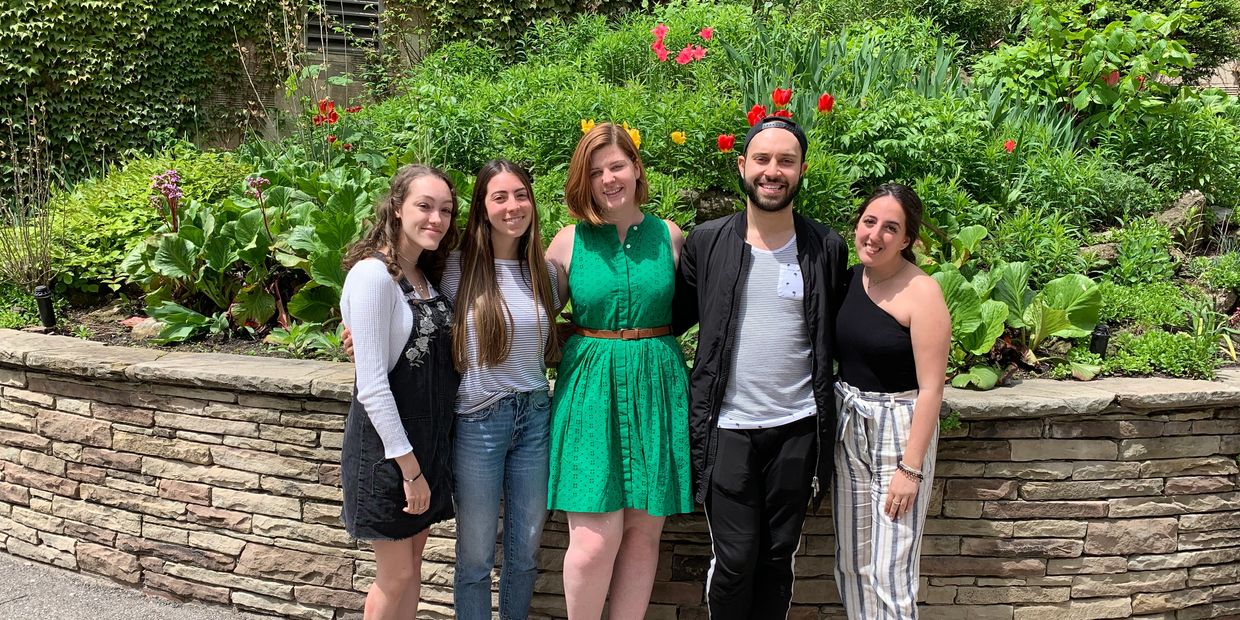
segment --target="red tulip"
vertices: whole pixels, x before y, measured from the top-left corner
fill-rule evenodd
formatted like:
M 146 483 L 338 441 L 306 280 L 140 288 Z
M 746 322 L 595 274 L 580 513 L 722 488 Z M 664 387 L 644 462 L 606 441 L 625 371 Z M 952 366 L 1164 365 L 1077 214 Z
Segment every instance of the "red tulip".
M 836 99 L 830 93 L 823 93 L 819 96 L 817 109 L 819 113 L 830 113 L 832 110 Z
M 353 147 L 354 146 L 350 143 L 346 143 L 342 145 L 342 149 L 345 151 L 351 151 Z
M 328 134 L 330 135 L 326 136 L 326 140 L 328 144 L 332 144 L 336 142 L 337 141 L 337 137 L 333 134 Z
M 754 126 L 764 118 L 767 116 L 767 111 L 764 105 L 759 104 L 755 104 L 746 115 L 750 126 Z
M 1113 87 L 1119 82 L 1120 78 L 1120 74 L 1118 70 L 1112 70 L 1104 79 L 1104 83 L 1109 87 Z
M 791 111 L 787 109 L 779 109 L 773 113 L 773 116 L 781 117 L 789 119 L 793 119 L 793 115 Z
M 322 125 L 326 120 L 324 116 L 320 114 L 316 114 L 313 118 L 313 124 L 316 126 Z
M 713 29 L 710 27 L 703 27 L 699 32 L 699 36 L 703 39 L 708 41 L 712 39 L 713 33 Z
M 361 111 L 362 107 L 362 106 L 358 105 L 354 105 L 347 108 L 346 107 L 346 112 L 351 113 L 356 113 Z
M 335 106 L 334 102 L 329 99 L 325 98 L 318 102 L 318 110 L 321 115 L 327 116 L 330 112 L 334 111 Z
M 792 89 L 787 89 L 775 88 L 771 96 L 773 102 L 776 107 L 783 107 L 788 105 L 791 99 L 792 93 Z
M 1016 141 L 1009 139 L 1004 142 L 1003 147 L 1006 152 L 1011 153 L 1015 150 L 1016 146 Z
M 720 134 L 717 139 L 717 145 L 720 152 L 732 152 L 735 142 L 735 136 L 731 134 Z
M 328 114 L 326 118 L 326 122 L 330 124 L 334 124 L 338 122 L 339 116 L 337 112 L 333 108 Z

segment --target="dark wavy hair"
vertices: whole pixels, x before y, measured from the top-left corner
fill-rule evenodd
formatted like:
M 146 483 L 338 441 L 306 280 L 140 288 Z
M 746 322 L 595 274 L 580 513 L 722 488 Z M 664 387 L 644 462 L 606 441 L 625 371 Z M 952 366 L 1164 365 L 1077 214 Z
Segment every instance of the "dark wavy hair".
M 860 206 L 852 222 L 855 228 L 871 203 L 882 197 L 892 197 L 901 207 L 905 217 L 905 231 L 909 244 L 901 250 L 901 256 L 910 262 L 916 264 L 913 246 L 919 239 L 923 221 L 923 204 L 919 197 L 913 189 L 905 185 L 896 183 L 889 183 L 878 186 L 874 191 Z
M 383 254 L 387 270 L 394 280 L 404 277 L 398 261 L 399 254 L 400 224 L 396 215 L 407 196 L 412 182 L 418 178 L 429 176 L 442 180 L 447 186 L 452 199 L 452 214 L 443 238 L 435 251 L 421 251 L 417 264 L 429 281 L 438 286 L 449 253 L 458 242 L 459 230 L 455 223 L 459 208 L 455 188 L 447 175 L 436 168 L 419 164 L 409 164 L 399 169 L 391 179 L 389 191 L 375 206 L 375 221 L 366 234 L 348 248 L 343 261 L 344 268 L 348 270 L 359 261 L 371 257 L 376 250 Z

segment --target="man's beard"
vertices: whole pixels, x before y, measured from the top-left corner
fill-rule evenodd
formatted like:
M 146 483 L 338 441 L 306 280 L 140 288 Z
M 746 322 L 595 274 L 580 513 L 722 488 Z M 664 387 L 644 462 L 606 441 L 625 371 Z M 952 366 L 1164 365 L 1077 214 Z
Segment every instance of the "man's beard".
M 788 207 L 794 200 L 800 189 L 800 178 L 794 184 L 787 181 L 783 181 L 789 188 L 785 196 L 776 203 L 768 203 L 763 201 L 758 192 L 757 182 L 751 183 L 746 179 L 742 178 L 742 184 L 750 203 L 762 210 L 768 212 L 778 212 Z M 756 181 L 761 182 L 762 176 Z

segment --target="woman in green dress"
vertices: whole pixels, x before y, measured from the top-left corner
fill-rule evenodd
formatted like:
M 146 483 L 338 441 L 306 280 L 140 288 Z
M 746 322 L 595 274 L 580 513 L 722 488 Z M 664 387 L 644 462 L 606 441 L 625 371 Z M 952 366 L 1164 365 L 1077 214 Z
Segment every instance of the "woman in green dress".
M 560 230 L 546 255 L 566 277 L 559 280 L 561 299 L 571 299 L 576 330 L 564 347 L 553 396 L 548 507 L 567 512 L 570 537 L 564 564 L 564 585 L 569 619 L 599 619 L 610 592 L 611 618 L 644 618 L 654 578 L 664 517 L 692 510 L 688 441 L 688 391 L 686 366 L 670 328 L 675 270 L 683 235 L 675 223 L 644 214 L 640 207 L 648 198 L 648 185 L 638 150 L 626 130 L 609 123 L 596 125 L 580 141 L 571 160 L 565 198 L 570 212 L 580 223 Z

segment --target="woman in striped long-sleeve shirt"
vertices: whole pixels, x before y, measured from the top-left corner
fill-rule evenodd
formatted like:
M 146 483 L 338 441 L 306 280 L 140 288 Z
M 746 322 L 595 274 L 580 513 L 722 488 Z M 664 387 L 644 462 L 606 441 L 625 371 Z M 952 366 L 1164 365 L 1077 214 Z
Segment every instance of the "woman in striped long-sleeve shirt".
M 442 284 L 443 292 L 456 300 L 453 330 L 455 367 L 463 374 L 457 402 L 454 447 L 454 474 L 457 515 L 457 557 L 454 591 L 456 617 L 462 620 L 491 619 L 491 581 L 501 497 L 504 505 L 503 566 L 500 579 L 499 618 L 526 618 L 537 573 L 536 555 L 546 514 L 550 407 L 544 360 L 547 349 L 556 347 L 552 324 L 558 305 L 554 269 L 544 257 L 530 177 L 520 166 L 504 160 L 493 160 L 482 167 L 475 182 L 469 216 L 461 248 L 449 256 Z

